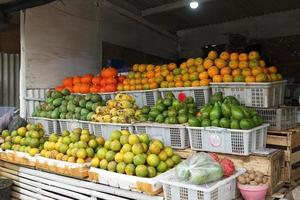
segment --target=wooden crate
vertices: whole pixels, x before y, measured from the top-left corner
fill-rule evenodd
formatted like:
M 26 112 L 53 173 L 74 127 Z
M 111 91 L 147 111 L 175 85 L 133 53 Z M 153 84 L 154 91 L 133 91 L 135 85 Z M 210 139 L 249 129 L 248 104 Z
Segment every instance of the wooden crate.
M 282 167 L 284 160 L 284 154 L 282 150 L 276 150 L 276 151 L 269 155 L 258 155 L 242 156 L 226 154 L 218 154 L 219 157 L 222 158 L 226 157 L 230 159 L 234 162 L 235 166 L 248 169 L 252 168 L 260 171 L 269 177 L 269 186 L 268 194 L 270 195 L 274 193 L 280 189 L 283 185 L 284 183 L 281 178 L 281 173 Z M 182 158 L 186 158 L 197 152 L 188 149 L 184 149 L 186 150 L 177 150 L 176 153 L 178 153 Z
M 267 140 L 267 147 L 273 148 L 280 149 L 284 150 L 284 162 L 285 160 L 283 167 L 282 180 L 283 180 L 288 183 L 292 183 L 300 178 L 300 127 L 295 128 L 284 131 L 268 131 Z

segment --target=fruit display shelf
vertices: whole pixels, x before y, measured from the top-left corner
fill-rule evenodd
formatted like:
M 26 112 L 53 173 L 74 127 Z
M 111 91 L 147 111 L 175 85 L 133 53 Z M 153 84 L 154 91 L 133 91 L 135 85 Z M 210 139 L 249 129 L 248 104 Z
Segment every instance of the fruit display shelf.
M 156 102 L 160 96 L 160 94 L 158 90 L 156 89 L 152 89 L 154 90 L 143 90 L 129 91 L 125 91 L 115 92 L 118 93 L 123 94 L 127 94 L 134 97 L 137 105 L 140 107 L 147 106 L 154 106 Z
M 215 94 L 217 92 L 222 92 L 224 96 L 234 96 L 244 105 L 250 107 L 268 108 L 273 107 L 277 107 L 284 104 L 284 98 L 286 81 L 275 81 L 277 82 L 261 83 L 246 83 L 242 82 L 218 83 L 209 83 L 212 90 L 212 94 Z
M 35 167 L 36 161 L 35 157 L 30 156 L 28 153 L 15 151 L 11 150 L 7 150 L 3 151 L 1 149 L 0 156 L 0 160 L 2 160 L 8 162 L 17 164 L 30 167 Z
M 203 151 L 215 152 L 232 154 L 243 155 L 249 155 L 255 151 L 255 150 L 265 148 L 266 144 L 267 130 L 268 124 L 264 124 L 262 125 L 248 130 L 230 129 L 215 127 L 187 127 L 189 135 L 191 148 L 192 150 Z

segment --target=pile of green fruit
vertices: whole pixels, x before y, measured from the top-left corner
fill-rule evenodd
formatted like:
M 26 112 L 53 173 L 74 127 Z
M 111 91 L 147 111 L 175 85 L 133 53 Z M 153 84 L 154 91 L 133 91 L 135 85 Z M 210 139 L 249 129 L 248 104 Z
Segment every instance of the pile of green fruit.
M 236 98 L 232 96 L 228 96 L 224 98 L 221 92 L 213 94 L 211 101 L 207 104 L 202 107 L 197 117 L 190 118 L 188 122 L 189 126 L 200 127 L 205 127 L 212 126 L 225 128 L 238 129 L 251 129 L 258 126 L 262 125 L 263 121 L 262 117 L 258 115 L 255 111 L 249 108 L 242 106 Z
M 173 149 L 169 147 L 165 147 L 161 141 L 156 139 L 150 140 L 147 134 L 143 134 L 137 135 L 133 134 L 126 130 L 118 131 L 116 130 L 111 133 L 109 140 L 105 141 L 104 147 L 100 148 L 95 156 L 91 162 L 91 166 L 102 169 L 123 174 L 139 176 L 140 177 L 154 177 L 164 172 L 178 164 L 181 160 L 180 156 L 173 152 Z
M 50 135 L 48 139 L 44 144 L 40 154 L 42 156 L 48 158 L 59 160 L 75 163 L 85 163 L 90 161 L 98 150 L 104 143 L 104 138 L 100 136 L 98 137 L 91 135 L 89 131 L 81 128 L 77 128 L 70 132 L 66 130 L 63 131 L 61 137 L 54 133 Z
M 131 96 L 126 94 L 117 94 L 114 99 L 107 101 L 106 105 L 104 106 L 99 106 L 97 107 L 95 112 L 92 116 L 92 121 L 98 122 L 111 123 L 130 123 L 136 121 L 136 116 L 139 112 L 138 110 L 138 106 L 136 105 L 134 97 Z
M 174 94 L 172 92 L 168 92 L 165 96 L 165 97 L 166 98 L 157 100 L 156 104 L 151 108 L 148 106 L 144 106 L 141 110 L 140 114 L 138 116 L 138 121 L 140 122 L 144 122 L 148 121 L 152 122 L 172 124 L 183 124 L 188 122 L 189 118 L 194 118 L 196 115 L 197 111 L 197 107 L 192 97 L 186 97 L 186 98 L 183 102 L 175 98 Z
M 1 149 L 4 150 L 11 150 L 29 153 L 32 157 L 33 156 L 37 154 L 42 150 L 45 140 L 44 135 L 44 131 L 41 124 L 37 124 L 35 125 L 31 124 L 27 124 L 27 126 L 25 127 L 21 127 L 14 131 L 10 132 L 7 130 L 3 130 L 1 134 L 2 138 L 4 139 L 4 143 L 1 144 Z
M 61 91 L 50 90 L 47 92 L 45 101 L 43 104 L 36 106 L 36 110 L 32 114 L 33 117 L 41 117 L 55 119 L 74 119 L 86 121 L 91 121 L 92 116 L 94 112 L 98 106 L 105 105 L 105 103 L 99 94 L 88 94 L 84 96 L 80 95 L 70 94 L 70 90 L 65 89 Z

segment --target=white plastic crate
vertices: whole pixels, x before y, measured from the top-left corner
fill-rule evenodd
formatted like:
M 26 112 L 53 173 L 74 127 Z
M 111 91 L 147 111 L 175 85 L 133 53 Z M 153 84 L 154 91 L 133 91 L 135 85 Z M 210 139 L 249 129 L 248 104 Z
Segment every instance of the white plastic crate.
M 293 107 L 289 106 L 291 107 L 270 108 L 253 108 L 263 119 L 264 122 L 271 125 L 267 128 L 270 130 L 285 130 L 291 128 L 293 128 L 297 126 L 297 112 L 298 108 L 297 107 Z
M 266 141 L 268 124 L 264 124 L 249 130 L 230 129 L 215 127 L 187 127 L 189 135 L 191 148 L 193 150 L 226 153 L 230 154 L 245 155 L 249 155 L 256 150 L 261 149 L 266 147 Z
M 89 121 L 72 120 L 68 119 L 59 119 L 58 121 L 60 126 L 60 130 L 62 131 L 66 130 L 70 131 L 75 129 L 76 128 L 86 129 L 90 131 L 90 133 L 94 133 L 93 130 L 92 126 Z
M 246 171 L 243 169 L 238 170 L 231 176 L 218 181 L 206 184 L 201 185 L 197 185 L 181 182 L 176 176 L 175 170 L 168 171 L 166 176 L 160 181 L 163 185 L 164 196 L 165 200 L 228 200 L 235 199 L 236 193 L 236 178 L 240 175 Z
M 112 123 L 108 123 L 94 122 L 90 122 L 91 127 L 93 128 L 93 132 L 96 136 L 100 135 L 104 137 L 106 141 L 108 139 L 109 139 L 111 132 L 117 130 L 127 130 L 132 133 L 133 133 L 133 126 L 132 124 L 128 124 Z
M 186 96 L 190 96 L 194 98 L 195 102 L 197 107 L 200 107 L 209 102 L 210 97 L 211 93 L 210 88 L 209 86 L 202 86 L 200 87 L 193 87 L 175 88 L 160 88 L 159 91 L 161 92 L 161 96 L 164 98 L 168 92 L 172 92 L 175 96 L 177 98 L 180 93 L 184 93 Z
M 58 121 L 55 119 L 44 118 L 38 117 L 27 117 L 27 121 L 30 123 L 35 124 L 39 123 L 42 124 L 44 130 L 46 135 L 51 135 L 49 134 L 55 133 L 59 134 L 61 131 Z
M 166 146 L 170 146 L 173 148 L 180 149 L 184 149 L 188 147 L 189 147 L 189 136 L 186 128 L 184 125 L 170 124 L 150 123 L 136 123 L 132 125 L 134 126 L 134 132 L 138 134 L 143 133 L 147 133 L 151 138 L 155 138 L 160 140 L 163 141 Z
M 157 176 L 152 178 L 142 177 L 132 176 L 109 171 L 97 168 L 91 167 L 89 171 L 89 179 L 93 181 L 97 182 L 101 184 L 107 185 L 118 188 L 140 192 L 143 192 L 149 195 L 156 195 L 162 192 L 162 185 L 159 181 L 164 177 L 166 173 L 163 173 Z
M 253 107 L 267 108 L 270 107 L 277 107 L 284 104 L 284 100 L 286 81 L 276 81 L 278 82 L 260 83 L 246 83 L 242 82 L 232 83 L 210 83 L 212 90 L 212 94 L 215 94 L 217 92 L 222 92 L 224 96 L 235 96 L 240 102 L 242 104 L 246 106 Z
M 115 92 L 111 92 L 107 93 L 98 93 L 102 98 L 104 101 L 108 101 L 109 100 L 114 99 L 114 98 L 116 94 Z
M 138 107 L 149 106 L 154 106 L 156 102 L 160 96 L 160 95 L 157 89 L 153 89 L 155 90 L 143 90 L 129 91 L 125 91 L 119 92 L 117 93 L 127 94 L 134 97 L 138 106 Z

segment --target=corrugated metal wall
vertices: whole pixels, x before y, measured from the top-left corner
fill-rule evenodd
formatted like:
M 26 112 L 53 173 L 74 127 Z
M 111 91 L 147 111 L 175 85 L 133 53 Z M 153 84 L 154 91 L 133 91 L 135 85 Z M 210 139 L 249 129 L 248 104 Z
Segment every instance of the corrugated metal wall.
M 18 54 L 14 54 L 0 53 L 0 106 L 11 106 L 19 108 L 19 82 L 20 62 L 20 55 Z

